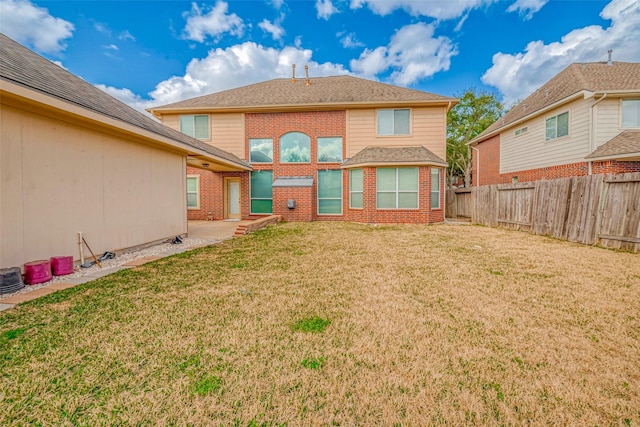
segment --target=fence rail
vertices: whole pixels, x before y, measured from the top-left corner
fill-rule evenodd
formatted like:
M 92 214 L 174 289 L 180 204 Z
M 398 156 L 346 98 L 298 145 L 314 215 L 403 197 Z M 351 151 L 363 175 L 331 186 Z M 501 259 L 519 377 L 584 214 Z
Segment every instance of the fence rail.
M 606 247 L 640 252 L 640 173 L 628 173 L 616 175 L 594 175 L 521 183 L 473 187 L 470 192 L 451 191 L 447 193 L 447 213 L 449 217 L 470 216 L 473 223 L 496 227 L 524 230 L 538 234 L 590 245 L 597 244 Z M 468 200 L 457 201 L 468 197 Z

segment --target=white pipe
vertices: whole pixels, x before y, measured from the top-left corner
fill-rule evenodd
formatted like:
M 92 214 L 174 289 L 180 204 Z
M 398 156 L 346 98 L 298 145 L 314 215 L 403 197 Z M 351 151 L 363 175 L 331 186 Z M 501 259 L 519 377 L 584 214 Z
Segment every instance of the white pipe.
M 81 265 L 85 263 L 84 259 L 83 246 L 83 241 L 82 232 L 78 232 L 78 240 L 80 256 L 80 261 Z
M 477 171 L 477 185 L 480 186 L 480 154 L 479 150 L 475 147 L 474 146 L 470 146 L 473 151 L 474 149 L 477 153 L 477 166 L 478 164 Z M 473 170 L 473 156 L 472 158 L 472 172 Z M 473 186 L 472 182 L 471 184 L 470 182 L 470 186 Z

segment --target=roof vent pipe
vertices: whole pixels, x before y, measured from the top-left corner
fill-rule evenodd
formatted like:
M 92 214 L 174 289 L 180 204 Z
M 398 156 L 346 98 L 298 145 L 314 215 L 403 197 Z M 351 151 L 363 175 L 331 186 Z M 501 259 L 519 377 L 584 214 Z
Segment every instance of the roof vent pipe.
M 309 86 L 310 84 L 308 69 L 309 68 L 308 65 L 305 65 L 306 79 L 306 86 Z
M 609 50 L 608 51 L 608 60 L 607 64 L 610 66 L 614 65 L 613 64 L 612 59 L 612 54 L 613 50 L 611 49 Z
M 295 72 L 296 64 L 292 64 L 292 75 L 291 82 L 294 83 L 295 83 Z

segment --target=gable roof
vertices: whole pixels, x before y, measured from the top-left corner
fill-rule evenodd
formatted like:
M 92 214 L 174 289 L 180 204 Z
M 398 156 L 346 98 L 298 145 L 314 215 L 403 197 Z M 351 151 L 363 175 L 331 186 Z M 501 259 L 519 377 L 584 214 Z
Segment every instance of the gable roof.
M 415 166 L 424 165 L 447 166 L 445 161 L 423 146 L 411 146 L 407 147 L 366 147 L 355 155 L 342 163 L 341 168 L 345 169 L 368 166 Z
M 118 123 L 130 125 L 139 130 L 149 132 L 160 142 L 167 139 L 192 155 L 234 170 L 250 170 L 251 166 L 236 156 L 167 127 L 118 100 L 59 66 L 29 50 L 0 32 L 0 81 L 14 84 L 27 89 L 68 103 L 104 117 L 112 119 Z M 5 84 L 0 88 L 4 91 L 9 90 L 9 84 Z
M 458 99 L 382 83 L 346 75 L 338 76 L 310 78 L 308 86 L 305 79 L 289 79 L 283 78 L 266 81 L 193 98 L 166 105 L 147 109 L 155 115 L 162 113 L 190 110 L 194 111 L 231 110 L 242 111 L 285 110 L 310 108 L 361 107 L 377 106 L 386 104 L 397 106 L 443 105 L 454 106 Z
M 640 130 L 625 130 L 595 150 L 584 158 L 592 160 L 640 160 Z
M 474 144 L 479 142 L 523 119 L 532 117 L 550 107 L 571 99 L 582 96 L 586 98 L 595 94 L 607 92 L 619 92 L 640 93 L 640 63 L 614 62 L 610 65 L 606 62 L 598 62 L 596 63 L 576 63 L 567 67 L 537 90 L 515 106 L 507 113 L 469 143 Z

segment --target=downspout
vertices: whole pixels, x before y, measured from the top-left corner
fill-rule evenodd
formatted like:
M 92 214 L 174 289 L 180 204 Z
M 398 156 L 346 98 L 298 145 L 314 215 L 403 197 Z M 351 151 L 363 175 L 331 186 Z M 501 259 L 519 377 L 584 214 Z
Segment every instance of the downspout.
M 606 98 L 608 94 L 604 92 L 603 96 L 591 105 L 590 110 L 591 130 L 589 136 L 589 153 L 592 153 L 594 150 L 594 146 L 593 148 L 594 143 L 596 128 L 596 124 L 594 116 L 594 108 L 598 103 Z M 588 162 L 588 175 L 592 175 L 592 162 L 590 159 Z
M 476 151 L 477 153 L 477 165 L 478 165 L 476 173 L 477 176 L 478 186 L 480 186 L 480 154 L 479 150 L 475 147 L 470 145 L 471 149 Z M 473 169 L 473 156 L 472 158 L 472 171 Z M 473 184 L 470 185 L 473 186 Z

